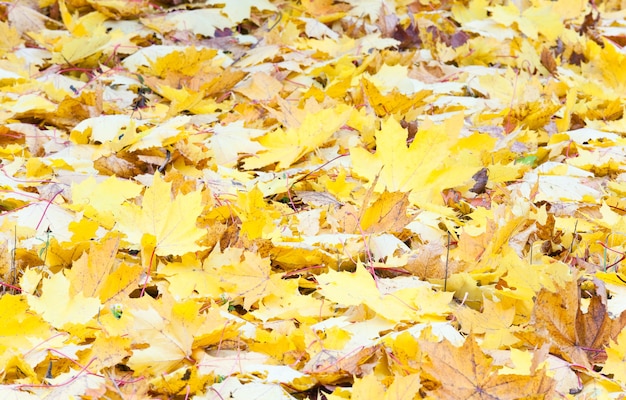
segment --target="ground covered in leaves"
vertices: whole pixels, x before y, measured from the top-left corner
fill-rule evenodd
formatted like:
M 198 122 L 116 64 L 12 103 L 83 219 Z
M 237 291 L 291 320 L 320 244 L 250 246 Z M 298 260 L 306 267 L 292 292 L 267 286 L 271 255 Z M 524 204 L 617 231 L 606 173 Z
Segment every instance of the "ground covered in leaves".
M 2 399 L 79 398 L 138 399 L 406 399 L 621 398 L 626 392 L 626 279 L 623 263 L 626 242 L 626 49 L 626 22 L 619 1 L 445 1 L 438 3 L 403 0 L 226 0 L 150 2 L 146 0 L 16 0 L 0 3 L 0 226 L 0 374 Z

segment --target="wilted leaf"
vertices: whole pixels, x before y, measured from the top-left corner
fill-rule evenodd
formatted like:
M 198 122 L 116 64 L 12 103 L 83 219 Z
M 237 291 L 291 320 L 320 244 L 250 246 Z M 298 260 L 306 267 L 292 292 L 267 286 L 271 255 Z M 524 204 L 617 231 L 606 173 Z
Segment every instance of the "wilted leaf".
M 462 347 L 454 347 L 449 342 L 435 343 L 423 341 L 419 343 L 431 360 L 430 364 L 425 364 L 425 370 L 437 380 L 440 386 L 432 392 L 439 398 L 446 399 L 456 399 L 460 398 L 471 399 L 479 399 L 485 396 L 501 399 L 515 399 L 526 396 L 549 395 L 554 389 L 554 381 L 546 375 L 546 370 L 536 370 L 532 376 L 499 374 L 493 370 L 491 358 L 484 354 L 473 337 L 469 336 L 465 341 Z

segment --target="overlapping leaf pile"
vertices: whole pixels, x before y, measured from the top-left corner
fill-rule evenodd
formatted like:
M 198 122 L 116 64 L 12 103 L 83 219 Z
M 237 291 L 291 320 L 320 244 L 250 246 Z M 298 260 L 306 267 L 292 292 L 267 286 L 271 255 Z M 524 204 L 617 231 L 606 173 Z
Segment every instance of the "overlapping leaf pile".
M 28 0 L 1 4 L 0 106 L 2 294 L 0 298 L 0 397 L 5 398 L 106 398 L 283 399 L 300 398 L 357 399 L 570 397 L 619 399 L 626 390 L 626 279 L 622 272 L 626 239 L 625 164 L 626 29 L 619 2 L 554 1 L 468 2 L 227 0 L 181 1 Z

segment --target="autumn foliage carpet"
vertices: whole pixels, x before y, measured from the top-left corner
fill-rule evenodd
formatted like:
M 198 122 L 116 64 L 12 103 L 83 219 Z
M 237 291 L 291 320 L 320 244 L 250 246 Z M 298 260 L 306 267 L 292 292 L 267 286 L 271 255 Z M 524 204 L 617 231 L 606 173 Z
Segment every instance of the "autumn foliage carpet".
M 16 0 L 0 2 L 0 398 L 5 399 L 515 399 L 618 399 L 626 395 L 626 151 L 626 14 L 620 1 L 559 1 L 263 0 L 154 1 L 142 0 Z

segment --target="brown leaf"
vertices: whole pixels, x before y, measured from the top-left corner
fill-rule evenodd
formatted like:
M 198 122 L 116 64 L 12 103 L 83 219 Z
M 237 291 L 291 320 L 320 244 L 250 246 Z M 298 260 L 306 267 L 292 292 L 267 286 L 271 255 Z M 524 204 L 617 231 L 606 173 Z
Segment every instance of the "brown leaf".
M 310 374 L 322 383 L 328 384 L 341 382 L 351 380 L 353 376 L 361 376 L 372 367 L 370 361 L 379 351 L 380 345 L 358 348 L 348 353 L 332 350 L 324 350 L 313 356 L 309 362 L 304 366 L 303 370 Z
M 124 178 L 130 178 L 140 174 L 143 172 L 139 167 L 140 164 L 130 156 L 124 155 L 113 154 L 101 157 L 94 161 L 94 168 L 98 170 L 98 172 L 104 175 L 115 175 Z
M 483 168 L 473 175 L 472 178 L 475 182 L 474 186 L 468 191 L 478 194 L 481 194 L 485 192 L 486 185 L 488 181 L 488 172 L 489 172 L 487 168 Z
M 608 313 L 601 291 L 596 290 L 592 297 L 585 314 L 579 309 L 576 324 L 576 328 L 578 337 L 585 347 L 591 363 L 595 365 L 606 361 L 606 353 L 602 350 L 609 345 L 611 339 L 615 341 L 618 335 L 626 324 L 626 312 L 622 312 L 618 318 L 611 319 Z M 596 284 L 604 284 L 596 279 Z
M 540 61 L 541 59 L 541 63 L 548 71 L 548 72 L 554 76 L 556 72 L 557 67 L 556 62 L 552 53 L 551 53 L 549 49 L 544 47 L 542 51 Z
M 411 255 L 405 268 L 407 271 L 421 279 L 441 279 L 445 277 L 445 262 L 441 260 L 446 248 L 438 243 L 429 243 L 418 247 L 414 254 Z M 455 267 L 453 271 L 449 271 L 449 274 L 457 272 Z
M 422 41 L 419 35 L 419 30 L 418 25 L 411 22 L 406 29 L 398 24 L 392 37 L 400 42 L 399 49 L 401 50 L 405 50 L 413 48 L 417 48 L 422 45 Z
M 440 386 L 433 391 L 433 395 L 440 399 L 516 399 L 527 396 L 546 395 L 553 392 L 555 382 L 545 374 L 545 370 L 536 370 L 531 376 L 515 375 L 500 375 L 494 372 L 491 358 L 484 354 L 472 335 L 469 335 L 461 347 L 455 347 L 447 341 L 436 343 L 420 341 L 420 345 L 430 358 L 432 363 L 424 366 L 425 371 L 439 381 Z
M 620 331 L 626 324 L 626 312 L 623 312 L 616 320 L 611 319 L 599 295 L 593 293 L 586 313 L 581 310 L 580 290 L 576 281 L 573 281 L 553 293 L 545 288 L 538 293 L 531 322 L 536 328 L 536 341 L 533 345 L 543 342 L 552 344 L 552 352 L 573 363 L 580 365 L 589 370 L 596 364 L 602 362 L 604 357 L 600 355 L 604 347 L 609 344 L 609 339 L 615 340 Z

